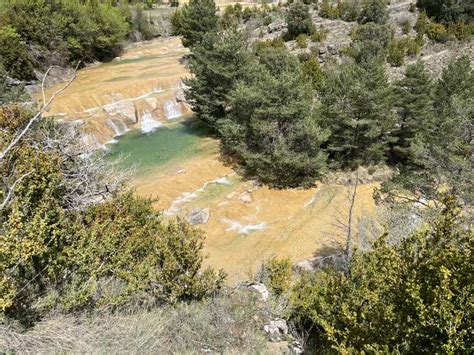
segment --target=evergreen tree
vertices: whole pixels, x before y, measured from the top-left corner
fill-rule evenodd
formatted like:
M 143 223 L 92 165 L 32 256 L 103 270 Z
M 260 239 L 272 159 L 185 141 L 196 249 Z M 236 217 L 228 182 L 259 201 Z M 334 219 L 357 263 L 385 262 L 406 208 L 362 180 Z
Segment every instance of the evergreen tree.
M 309 7 L 303 3 L 298 1 L 291 5 L 286 16 L 287 28 L 288 32 L 287 35 L 289 39 L 293 39 L 302 34 L 307 34 L 309 35 L 313 33 L 315 28 L 309 13 Z
M 332 132 L 328 144 L 328 150 L 334 160 L 334 166 L 356 166 L 360 164 L 373 163 L 384 160 L 390 142 L 389 131 L 393 128 L 394 120 L 392 113 L 392 89 L 388 82 L 382 61 L 373 61 L 363 66 L 352 64 L 345 64 L 329 74 L 321 94 L 322 110 L 324 125 Z
M 399 191 L 420 195 L 425 199 L 435 201 L 439 200 L 441 190 L 449 189 L 450 192 L 461 198 L 464 203 L 472 204 L 474 200 L 474 190 L 472 182 L 474 178 L 473 132 L 472 128 L 474 120 L 474 77 L 468 57 L 464 57 L 452 62 L 444 69 L 441 77 L 435 85 L 434 104 L 434 114 L 423 116 L 428 119 L 418 131 L 416 139 L 412 140 L 410 152 L 414 164 L 407 166 L 402 166 L 399 174 L 383 185 L 382 191 L 389 194 L 388 196 L 400 195 Z
M 193 56 L 190 61 L 189 66 L 194 78 L 184 81 L 188 88 L 185 93 L 187 101 L 191 106 L 197 117 L 211 127 L 216 128 L 217 122 L 225 116 L 229 98 L 229 93 L 234 87 L 237 81 L 243 77 L 249 64 L 250 58 L 250 54 L 247 48 L 247 43 L 242 33 L 235 28 L 230 29 L 215 33 L 209 33 L 203 38 L 202 43 L 194 48 Z
M 313 108 L 313 97 L 311 87 L 302 80 L 302 73 L 297 59 L 284 50 L 271 48 L 262 51 L 259 64 L 255 65 L 247 80 L 239 84 L 233 92 L 230 113 L 220 126 L 224 149 L 242 161 L 246 174 L 272 186 L 279 187 L 311 186 L 325 169 L 325 155 L 320 147 L 327 137 L 327 132 L 321 129 Z
M 407 67 L 405 76 L 401 81 L 397 82 L 395 87 L 396 99 L 396 105 L 398 116 L 398 122 L 392 133 L 395 138 L 392 148 L 392 157 L 395 162 L 400 162 L 404 164 L 413 163 L 412 154 L 412 144 L 417 135 L 427 129 L 431 123 L 433 115 L 433 84 L 430 76 L 426 71 L 422 62 L 418 62 Z
M 201 42 L 206 33 L 214 32 L 217 28 L 218 22 L 217 9 L 214 0 L 190 0 L 190 2 L 177 11 L 172 18 L 173 31 L 175 35 L 179 35 L 183 36 L 182 42 L 185 47 L 193 47 Z

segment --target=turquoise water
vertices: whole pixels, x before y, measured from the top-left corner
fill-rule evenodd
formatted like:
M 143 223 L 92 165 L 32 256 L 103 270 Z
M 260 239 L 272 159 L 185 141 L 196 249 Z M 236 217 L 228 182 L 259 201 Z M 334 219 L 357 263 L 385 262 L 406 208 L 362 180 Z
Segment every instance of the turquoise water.
M 144 174 L 158 167 L 168 163 L 192 156 L 198 155 L 203 153 L 200 148 L 199 143 L 204 137 L 208 136 L 208 130 L 194 120 L 188 120 L 174 123 L 160 127 L 151 133 L 143 133 L 138 130 L 131 131 L 118 138 L 118 143 L 108 145 L 110 152 L 107 157 L 114 160 L 118 159 L 122 167 L 126 168 L 135 167 L 137 174 Z

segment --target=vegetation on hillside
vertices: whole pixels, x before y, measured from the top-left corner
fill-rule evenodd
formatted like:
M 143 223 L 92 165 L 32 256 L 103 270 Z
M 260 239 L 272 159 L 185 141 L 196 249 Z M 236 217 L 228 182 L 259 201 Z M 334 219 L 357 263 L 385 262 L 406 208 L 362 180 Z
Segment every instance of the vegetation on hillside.
M 468 56 L 452 59 L 438 79 L 430 74 L 421 60 L 407 66 L 399 79 L 388 81 L 387 66 L 402 66 L 407 55 L 415 56 L 427 40 L 469 39 L 472 32 L 472 6 L 456 1 L 417 1 L 420 10 L 414 36 L 408 24 L 401 38 L 390 28 L 386 0 L 291 2 L 285 15 L 287 33 L 267 41 L 251 41 L 242 25 L 259 16 L 259 23 L 271 24 L 273 13 L 262 5 L 262 10 L 246 10 L 234 4 L 219 17 L 214 0 L 194 0 L 175 11 L 172 20 L 173 30 L 191 50 L 188 61 L 192 77 L 186 79 L 186 99 L 199 119 L 211 128 L 221 142 L 222 152 L 244 175 L 276 188 L 308 187 L 334 170 L 357 171 L 363 166 L 388 165 L 395 174 L 376 191 L 377 200 L 388 202 L 390 207 L 405 208 L 405 218 L 396 222 L 407 228 L 396 236 L 388 223 L 384 233 L 371 233 L 375 240 L 353 240 L 350 218 L 345 249 L 327 258 L 311 271 L 296 271 L 289 260 L 273 258 L 264 264 L 255 279 L 268 285 L 271 299 L 264 304 L 247 292 L 223 287 L 224 273 L 203 267 L 204 234 L 180 219 L 164 219 L 151 200 L 136 196 L 126 185 L 125 178 L 99 153 L 84 145 L 78 132 L 46 118 L 30 124 L 33 113 L 11 101 L 23 101 L 24 89 L 14 81 L 35 79 L 35 70 L 47 64 L 108 59 L 116 54 L 131 31 L 138 31 L 147 39 L 155 35 L 140 4 L 132 15 L 129 5 L 110 5 L 109 1 L 50 0 L 6 0 L 0 4 L 0 167 L 3 176 L 0 185 L 0 307 L 2 314 L 0 352 L 58 351 L 261 352 L 266 348 L 261 330 L 263 321 L 284 316 L 305 339 L 307 351 L 351 353 L 472 353 L 473 242 L 472 215 L 474 168 L 472 126 L 474 118 L 474 73 Z M 314 28 L 311 10 L 319 7 L 319 15 L 358 22 L 351 35 L 353 43 L 342 51 L 343 60 L 320 65 L 318 55 L 307 43 L 323 41 L 326 32 Z M 285 40 L 295 41 L 299 57 L 289 52 Z M 120 323 L 134 321 L 134 331 L 124 331 Z M 25 333 L 18 324 L 35 328 Z M 58 324 L 49 317 L 61 314 Z M 359 182 L 357 172 L 352 202 Z

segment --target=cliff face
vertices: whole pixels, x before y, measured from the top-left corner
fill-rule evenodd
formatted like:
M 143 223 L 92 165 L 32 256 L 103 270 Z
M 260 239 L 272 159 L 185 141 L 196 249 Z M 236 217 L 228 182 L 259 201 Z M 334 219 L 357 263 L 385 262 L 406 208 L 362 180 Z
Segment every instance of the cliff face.
M 86 135 L 85 139 L 90 143 L 101 145 L 111 140 L 131 128 L 139 128 L 145 132 L 151 131 L 166 121 L 190 113 L 189 107 L 184 103 L 183 86 L 181 79 L 189 75 L 182 61 L 182 57 L 189 52 L 181 44 L 180 38 L 174 37 L 164 39 L 159 39 L 136 46 L 129 47 L 121 57 L 115 58 L 112 62 L 89 67 L 78 72 L 77 78 L 67 90 L 54 101 L 48 114 L 81 126 Z M 45 95 L 50 95 L 62 85 L 58 84 L 48 90 Z

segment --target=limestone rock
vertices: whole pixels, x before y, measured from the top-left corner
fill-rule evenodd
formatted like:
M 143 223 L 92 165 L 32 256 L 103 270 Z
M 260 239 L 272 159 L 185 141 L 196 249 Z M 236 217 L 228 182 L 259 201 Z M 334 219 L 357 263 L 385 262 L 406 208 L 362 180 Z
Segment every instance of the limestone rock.
M 250 192 L 248 191 L 246 191 L 239 195 L 239 200 L 244 203 L 251 203 L 253 200 Z
M 192 225 L 202 224 L 206 224 L 208 221 L 210 216 L 210 212 L 209 208 L 204 209 L 200 209 L 196 208 L 197 209 L 194 209 L 189 213 L 187 217 L 187 221 Z
M 304 351 L 304 349 L 302 345 L 299 341 L 295 340 L 288 345 L 288 346 L 290 350 L 291 354 L 302 354 Z
M 288 326 L 285 320 L 281 319 L 277 319 L 279 320 L 275 320 L 271 321 L 263 327 L 263 329 L 267 335 L 269 340 L 272 342 L 278 342 L 282 340 L 283 336 L 288 335 Z
M 268 292 L 267 286 L 264 285 L 264 284 L 257 282 L 259 283 L 252 283 L 246 287 L 248 288 L 248 289 L 255 292 L 259 294 L 260 298 L 263 302 L 266 302 L 270 296 L 270 292 Z

